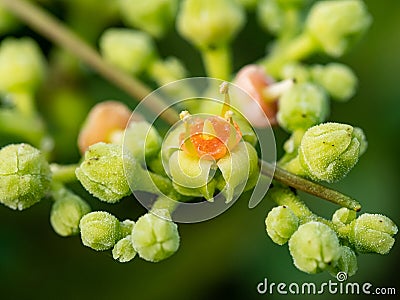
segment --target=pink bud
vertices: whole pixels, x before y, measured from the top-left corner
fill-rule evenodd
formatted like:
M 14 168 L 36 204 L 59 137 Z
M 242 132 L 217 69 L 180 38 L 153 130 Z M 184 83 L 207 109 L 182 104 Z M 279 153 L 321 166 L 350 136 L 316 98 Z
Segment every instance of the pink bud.
M 124 130 L 128 124 L 131 117 L 132 111 L 127 106 L 120 102 L 116 101 L 105 101 L 94 106 L 89 113 L 85 122 L 79 134 L 78 141 L 78 147 L 83 154 L 89 146 L 99 142 L 103 142 L 108 143 L 113 132 L 117 130 Z M 139 120 L 143 118 L 138 115 L 133 115 L 131 120 Z
M 249 99 L 241 99 L 242 103 L 238 103 L 240 110 L 251 123 L 253 126 L 260 127 L 264 127 L 277 124 L 276 118 L 277 108 L 277 100 L 271 100 L 265 101 L 263 94 L 264 89 L 268 86 L 274 83 L 274 80 L 265 72 L 263 68 L 256 65 L 247 65 L 238 72 L 234 80 L 234 83 L 247 92 L 251 97 L 253 101 Z M 268 118 L 269 123 L 267 122 L 266 117 Z

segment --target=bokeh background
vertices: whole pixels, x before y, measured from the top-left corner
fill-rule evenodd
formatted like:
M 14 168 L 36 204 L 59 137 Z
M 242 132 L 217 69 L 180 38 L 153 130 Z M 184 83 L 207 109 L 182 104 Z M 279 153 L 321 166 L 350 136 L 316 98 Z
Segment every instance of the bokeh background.
M 314 282 L 318 284 L 334 278 L 327 274 L 307 275 L 294 267 L 286 246 L 277 246 L 266 236 L 264 219 L 273 204 L 265 202 L 250 211 L 245 195 L 232 208 L 217 218 L 198 224 L 180 225 L 181 249 L 168 260 L 154 265 L 137 258 L 127 264 L 119 264 L 113 260 L 110 253 L 97 253 L 83 246 L 78 237 L 62 238 L 55 234 L 49 223 L 50 200 L 45 200 L 24 212 L 16 212 L 0 205 L 0 299 L 279 299 L 305 298 L 301 296 L 257 295 L 256 285 L 267 277 L 269 282 Z M 368 150 L 348 177 L 334 186 L 339 190 L 353 196 L 362 203 L 364 212 L 384 213 L 400 225 L 400 170 L 399 148 L 400 112 L 400 0 L 366 1 L 374 20 L 373 25 L 365 37 L 351 52 L 339 60 L 354 68 L 359 80 L 358 94 L 348 103 L 333 103 L 330 120 L 349 123 L 365 129 L 369 144 Z M 117 99 L 133 105 L 133 100 L 83 66 L 77 65 L 83 75 L 79 77 L 68 77 L 68 73 L 47 79 L 63 87 L 56 91 L 47 85 L 38 95 L 39 108 L 45 117 L 57 141 L 54 160 L 67 163 L 79 160 L 75 142 L 77 131 L 88 109 L 96 102 L 109 99 Z M 378 287 L 395 287 L 400 294 L 399 266 L 400 246 L 398 241 L 388 255 L 360 255 L 359 270 L 349 281 L 362 283 L 369 282 Z M 261 57 L 265 51 L 265 45 L 271 37 L 257 26 L 254 14 L 249 14 L 247 25 L 234 44 L 236 69 Z M 194 76 L 204 75 L 199 55 L 190 45 L 180 39 L 174 31 L 157 44 L 162 55 L 175 55 L 183 60 Z M 78 184 L 74 189 L 86 197 L 94 209 L 108 209 L 120 218 L 135 218 L 146 211 L 131 198 L 111 207 L 88 197 Z M 30 35 L 36 39 L 49 57 L 55 57 L 52 44 L 22 25 L 10 35 L 17 36 Z M 312 209 L 328 218 L 337 207 L 306 195 L 306 200 Z M 90 42 L 95 43 L 97 32 L 90 32 L 90 19 L 84 28 L 75 25 Z M 66 18 L 63 5 L 52 5 L 48 0 L 45 5 L 61 18 Z M 360 299 L 364 296 L 350 295 L 324 295 L 318 299 L 331 299 L 338 297 L 349 299 Z M 276 136 L 279 151 L 287 134 L 277 129 Z M 74 60 L 67 57 L 64 62 L 73 69 Z M 1 137 L 1 145 L 9 143 L 12 137 Z M 313 57 L 316 62 L 328 62 L 326 57 Z M 106 25 L 120 26 L 116 20 Z

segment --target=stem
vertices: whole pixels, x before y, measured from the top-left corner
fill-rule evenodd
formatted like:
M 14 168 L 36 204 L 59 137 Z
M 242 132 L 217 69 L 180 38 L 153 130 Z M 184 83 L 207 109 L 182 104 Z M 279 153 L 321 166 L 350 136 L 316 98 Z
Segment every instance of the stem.
M 113 67 L 104 61 L 98 53 L 56 19 L 40 8 L 33 4 L 22 0 L 0 0 L 0 3 L 44 36 L 60 46 L 66 48 L 90 66 L 105 78 L 112 82 L 133 97 L 139 99 L 146 97 L 151 91 L 146 85 Z M 351 198 L 338 192 L 285 171 L 279 168 L 275 168 L 267 162 L 260 161 L 263 174 L 274 177 L 274 179 L 292 187 L 356 211 L 361 209 L 360 203 Z M 271 68 L 272 72 L 279 72 L 280 67 L 288 60 L 297 60 L 303 58 L 311 53 L 315 47 L 314 41 L 307 34 L 302 34 L 297 38 L 282 52 L 277 51 L 268 59 L 261 62 L 267 69 Z M 203 54 L 208 72 L 213 76 L 228 79 L 230 72 L 230 56 L 228 48 L 224 47 Z M 153 97 L 153 101 L 146 102 L 150 109 L 158 114 L 167 106 L 161 99 Z M 179 118 L 178 114 L 168 107 L 160 117 L 170 124 L 175 123 Z M 69 180 L 73 178 L 72 172 L 73 166 L 69 169 L 56 169 L 53 175 L 61 180 Z M 4 119 L 0 117 L 1 125 L 7 126 L 8 122 L 3 123 Z M 25 132 L 26 127 L 21 127 L 21 132 Z M 30 134 L 35 126 L 30 126 Z M 21 118 L 18 123 L 25 120 Z M 11 123 L 18 119 L 14 118 Z
M 332 221 L 319 216 L 312 212 L 302 200 L 298 196 L 291 192 L 287 193 L 283 193 L 279 191 L 279 188 L 273 187 L 270 191 L 269 196 L 277 205 L 289 207 L 293 212 L 300 220 L 300 224 L 304 224 L 312 221 L 316 221 L 324 224 L 328 226 L 338 234 L 342 238 L 347 238 L 349 234 L 349 230 L 348 226 L 338 227 L 340 226 L 335 225 Z
M 306 192 L 310 194 L 355 211 L 361 211 L 361 205 L 354 199 L 337 191 L 316 183 L 295 175 L 282 169 L 278 167 L 275 167 L 271 164 L 267 162 L 260 160 L 261 169 L 261 173 L 267 176 L 273 176 L 275 180 L 299 190 Z
M 263 59 L 260 63 L 267 71 L 271 75 L 275 77 L 279 77 L 281 69 L 286 63 L 293 61 L 298 61 L 303 59 L 311 54 L 315 49 L 315 42 L 310 35 L 306 33 L 303 33 L 283 47 L 279 47 L 275 48 L 272 54 L 267 58 Z
M 78 164 L 67 165 L 51 164 L 50 166 L 52 173 L 52 179 L 55 181 L 64 183 L 76 181 L 77 179 L 75 173 L 75 171 L 78 166 Z
M 229 80 L 231 73 L 231 53 L 230 49 L 227 45 L 223 45 L 216 48 L 212 48 L 202 49 L 201 52 L 207 75 L 210 77 L 216 78 L 224 80 Z
M 298 32 L 299 28 L 301 28 L 300 19 L 300 13 L 298 9 L 296 8 L 289 8 L 284 10 L 284 27 L 280 33 L 279 40 L 279 44 L 283 44 L 292 39 Z
M 96 51 L 55 18 L 42 9 L 31 3 L 21 0 L 0 0 L 2 5 L 24 21 L 33 28 L 60 46 L 70 51 L 95 70 L 105 78 L 112 82 L 133 97 L 140 101 L 152 92 L 147 86 L 107 63 L 102 58 Z M 149 108 L 158 115 L 166 106 L 161 99 L 154 97 L 153 101 L 148 101 Z M 178 115 L 173 109 L 167 109 L 159 116 L 169 123 L 174 123 L 179 120 Z

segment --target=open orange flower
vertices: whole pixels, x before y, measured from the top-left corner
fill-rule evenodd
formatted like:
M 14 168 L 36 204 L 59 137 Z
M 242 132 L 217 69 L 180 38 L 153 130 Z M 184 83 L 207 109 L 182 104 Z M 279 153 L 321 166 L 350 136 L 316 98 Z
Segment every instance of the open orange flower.
M 240 140 L 242 135 L 238 126 L 234 121 L 230 122 L 218 116 L 213 116 L 206 119 L 195 117 L 188 121 L 187 130 L 180 135 L 180 141 L 181 149 L 190 155 L 195 156 L 218 160 L 226 155 L 228 151 L 234 148 Z

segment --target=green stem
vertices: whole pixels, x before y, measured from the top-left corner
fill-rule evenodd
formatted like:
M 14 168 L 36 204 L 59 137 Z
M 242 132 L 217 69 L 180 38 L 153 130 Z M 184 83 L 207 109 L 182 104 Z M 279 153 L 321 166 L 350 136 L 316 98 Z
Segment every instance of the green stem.
M 68 182 L 72 182 L 77 180 L 75 173 L 76 168 L 77 170 L 78 164 L 67 165 L 51 164 L 50 169 L 51 167 L 52 175 L 52 179 L 57 182 L 67 183 Z
M 361 211 L 361 205 L 354 199 L 337 191 L 324 186 L 313 182 L 293 174 L 282 169 L 278 167 L 275 167 L 271 164 L 267 162 L 260 160 L 261 170 L 262 174 L 269 176 L 273 176 L 275 180 L 299 190 L 306 192 L 310 194 L 347 208 L 356 211 Z
M 285 165 L 281 168 L 293 174 L 297 174 L 299 176 L 306 176 L 306 173 L 300 163 L 299 157 L 298 155 L 294 157 L 294 158 L 287 162 L 286 161 Z
M 299 14 L 300 14 L 299 10 L 296 8 L 289 8 L 284 10 L 284 28 L 281 30 L 280 35 L 278 38 L 279 40 L 279 44 L 282 45 L 289 41 L 298 33 L 300 26 L 300 18 Z
M 276 47 L 271 55 L 259 62 L 266 70 L 269 74 L 275 77 L 279 77 L 282 67 L 287 63 L 293 61 L 298 61 L 303 59 L 309 56 L 315 51 L 316 47 L 315 42 L 310 35 L 306 33 L 303 33 L 290 42 L 282 47 Z
M 332 221 L 319 216 L 313 213 L 301 199 L 296 195 L 290 191 L 282 189 L 279 187 L 273 187 L 269 192 L 269 196 L 277 205 L 289 207 L 293 212 L 300 220 L 300 224 L 304 224 L 312 221 L 316 221 L 324 224 L 328 226 L 338 234 L 342 238 L 346 238 L 349 234 L 348 226 L 339 227 L 335 225 Z
M 231 75 L 232 70 L 231 55 L 231 51 L 228 45 L 223 45 L 216 48 L 212 48 L 202 49 L 201 52 L 207 75 L 210 77 L 216 78 L 224 80 L 229 80 Z

